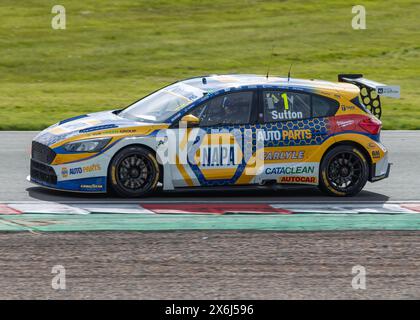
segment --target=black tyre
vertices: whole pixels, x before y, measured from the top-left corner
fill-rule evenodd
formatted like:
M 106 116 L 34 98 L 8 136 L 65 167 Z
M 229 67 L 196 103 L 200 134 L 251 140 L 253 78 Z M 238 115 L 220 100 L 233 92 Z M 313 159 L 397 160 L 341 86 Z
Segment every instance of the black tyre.
M 319 181 L 319 188 L 324 192 L 330 195 L 337 196 L 351 196 L 355 195 L 361 191 L 367 182 L 369 173 L 369 165 L 363 153 L 355 147 L 347 145 L 340 146 L 337 146 L 326 153 L 321 163 Z
M 131 147 L 127 147 L 118 152 L 111 161 L 109 168 L 109 184 L 115 192 L 124 197 L 141 197 L 149 193 L 155 189 L 158 182 L 159 174 L 159 166 L 153 154 L 148 150 L 139 146 L 133 146 Z

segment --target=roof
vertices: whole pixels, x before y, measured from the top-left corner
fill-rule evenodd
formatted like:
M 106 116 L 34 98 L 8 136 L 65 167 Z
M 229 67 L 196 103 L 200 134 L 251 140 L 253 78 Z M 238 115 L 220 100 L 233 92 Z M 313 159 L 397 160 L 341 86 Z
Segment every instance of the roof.
M 277 77 L 257 75 L 247 74 L 233 74 L 231 75 L 212 75 L 192 78 L 181 81 L 184 83 L 198 88 L 205 91 L 212 91 L 243 86 L 270 86 L 293 87 L 298 87 L 312 89 L 318 89 L 342 91 L 346 91 L 354 93 L 359 90 L 357 86 L 347 83 L 333 82 L 311 79 L 310 80 L 290 78 L 290 81 L 286 78 Z

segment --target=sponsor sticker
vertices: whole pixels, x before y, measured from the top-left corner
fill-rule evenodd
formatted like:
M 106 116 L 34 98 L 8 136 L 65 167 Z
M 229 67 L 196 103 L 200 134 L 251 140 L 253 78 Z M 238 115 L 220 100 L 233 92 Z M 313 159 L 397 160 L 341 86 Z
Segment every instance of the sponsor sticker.
M 370 150 L 371 149 L 377 148 L 377 145 L 374 143 L 370 142 L 370 144 L 369 142 L 367 146 Z
M 293 112 L 286 110 L 280 111 L 274 110 L 270 112 L 272 121 L 273 120 L 287 120 L 302 119 L 303 117 L 303 113 L 301 112 Z
M 106 124 L 108 125 L 104 125 L 96 126 L 80 130 L 79 129 L 79 133 L 87 133 L 95 131 L 103 130 L 108 129 L 117 128 L 118 126 L 114 124 Z
M 96 171 L 100 171 L 101 169 L 101 165 L 99 164 L 94 164 L 90 165 L 87 165 L 87 166 L 71 168 L 69 169 L 65 167 L 62 167 L 61 172 L 61 174 L 63 178 L 67 178 L 68 176 L 77 175 L 85 173 L 95 172 Z
M 337 121 L 337 125 L 341 127 L 346 127 L 354 125 L 354 120 L 346 120 L 344 121 Z
M 80 167 L 76 167 L 78 168 L 70 168 L 69 170 L 69 174 L 71 175 L 75 175 L 83 173 L 83 169 Z
M 373 150 L 372 152 L 372 156 L 375 160 L 376 159 L 380 158 L 380 151 L 378 150 Z
M 309 174 L 314 174 L 315 172 L 315 167 L 313 166 L 291 166 L 289 167 L 270 167 L 265 169 L 265 174 L 270 175 L 272 174 L 277 175 L 288 175 Z
M 348 106 L 342 105 L 341 107 L 342 111 L 352 111 L 356 109 L 356 107 L 354 106 Z
M 61 173 L 63 178 L 67 178 L 69 173 L 68 169 L 66 167 L 62 167 Z
M 308 183 L 315 184 L 317 183 L 317 179 L 316 177 L 306 176 L 285 176 L 280 178 L 280 182 L 283 183 Z
M 391 97 L 396 98 L 400 98 L 400 87 L 398 86 L 378 86 L 376 89 L 376 90 L 379 95 Z
M 101 168 L 100 164 L 91 164 L 93 165 L 85 166 L 83 168 L 83 173 L 86 173 L 96 171 L 100 171 L 101 169 Z
M 87 184 L 84 184 L 80 185 L 80 188 L 85 189 L 103 189 L 103 185 L 99 184 L 93 184 L 85 185 Z
M 270 131 L 272 130 L 266 131 L 258 131 L 258 139 L 260 139 L 265 141 L 269 141 L 292 140 L 300 140 L 311 139 L 312 137 L 312 133 L 310 129 L 305 129 L 301 130 L 282 130 Z
M 232 145 L 212 145 L 200 147 L 200 162 L 201 166 L 206 167 L 234 166 L 238 164 L 238 148 L 236 144 Z
M 305 153 L 304 151 L 273 151 L 271 152 L 264 152 L 264 160 L 299 160 L 304 159 Z
M 95 135 L 105 135 L 122 134 L 131 134 L 136 132 L 136 130 L 134 129 L 119 129 L 117 130 L 108 130 L 103 132 L 95 133 Z

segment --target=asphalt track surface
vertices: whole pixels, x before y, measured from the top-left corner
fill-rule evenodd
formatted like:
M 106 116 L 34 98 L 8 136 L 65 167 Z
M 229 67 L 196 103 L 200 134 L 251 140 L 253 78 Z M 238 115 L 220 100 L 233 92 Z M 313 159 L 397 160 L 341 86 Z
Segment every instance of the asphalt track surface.
M 420 237 L 417 231 L 386 231 L 302 232 L 212 231 L 134 232 L 100 232 L 0 233 L 0 299 L 68 299 L 73 298 L 112 299 L 315 299 L 356 299 L 373 298 L 420 299 Z M 347 202 L 420 200 L 420 176 L 419 172 L 420 146 L 420 132 L 389 131 L 383 133 L 383 141 L 390 151 L 391 160 L 394 164 L 389 179 L 368 185 L 357 197 L 341 199 L 326 197 L 315 189 L 226 191 L 200 192 L 160 192 L 138 202 L 273 202 L 340 201 Z M 126 201 L 119 198 L 111 198 L 101 195 L 82 195 L 53 192 L 31 185 L 25 179 L 28 173 L 30 141 L 36 132 L 2 132 L 0 136 L 0 201 L 48 200 L 61 202 L 82 201 Z M 66 268 L 67 288 L 61 291 L 51 289 L 52 267 L 59 264 Z M 367 270 L 366 290 L 352 289 L 352 266 L 363 265 Z

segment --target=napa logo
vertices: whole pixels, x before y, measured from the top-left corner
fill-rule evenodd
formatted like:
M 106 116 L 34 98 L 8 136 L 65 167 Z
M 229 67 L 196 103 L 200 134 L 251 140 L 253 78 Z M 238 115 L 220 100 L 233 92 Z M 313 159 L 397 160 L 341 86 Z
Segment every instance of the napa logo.
M 200 147 L 200 162 L 201 166 L 206 167 L 229 167 L 237 165 L 239 160 L 238 153 L 238 147 L 236 144 L 230 145 L 217 144 L 215 145 L 208 145 Z
M 63 178 L 67 178 L 69 173 L 67 168 L 65 167 L 64 166 L 61 170 L 61 174 Z

